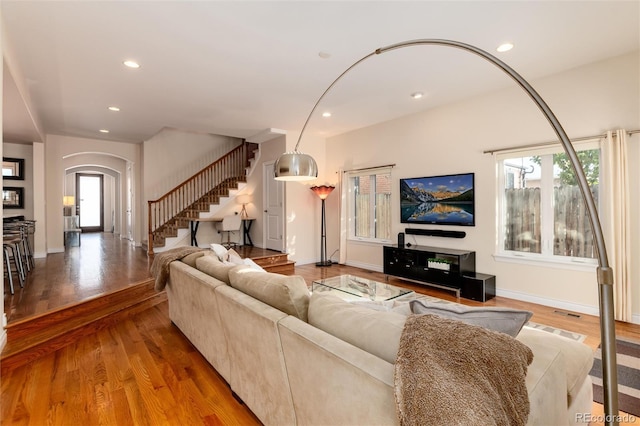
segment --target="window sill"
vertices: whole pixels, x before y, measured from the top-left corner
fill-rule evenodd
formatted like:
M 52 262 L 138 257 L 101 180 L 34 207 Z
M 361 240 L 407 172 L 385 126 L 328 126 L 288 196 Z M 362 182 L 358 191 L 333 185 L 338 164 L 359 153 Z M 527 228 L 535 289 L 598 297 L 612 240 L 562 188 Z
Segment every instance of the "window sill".
M 374 239 L 360 238 L 351 237 L 347 239 L 349 243 L 353 243 L 365 245 L 381 245 L 392 244 L 391 240 Z
M 595 272 L 598 265 L 596 259 L 565 258 L 567 259 L 546 257 L 541 255 L 523 254 L 500 253 L 492 255 L 495 260 L 501 262 L 522 264 L 536 266 L 541 266 L 553 268 L 590 272 Z

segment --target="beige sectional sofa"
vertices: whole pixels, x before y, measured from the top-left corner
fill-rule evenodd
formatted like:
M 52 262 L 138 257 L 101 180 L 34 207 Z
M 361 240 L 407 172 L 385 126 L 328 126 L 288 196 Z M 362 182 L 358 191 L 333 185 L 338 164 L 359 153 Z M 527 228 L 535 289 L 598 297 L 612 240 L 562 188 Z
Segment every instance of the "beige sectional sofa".
M 230 387 L 265 425 L 399 425 L 394 396 L 394 358 L 403 322 L 409 312 L 406 300 L 388 303 L 380 309 L 321 294 L 310 296 L 302 277 L 259 272 L 246 266 L 223 265 L 215 256 L 199 253 L 170 264 L 170 277 L 166 287 L 171 320 L 228 383 Z M 530 402 L 528 424 L 545 425 L 577 424 L 576 413 L 590 413 L 592 404 L 592 386 L 588 374 L 593 360 L 591 349 L 583 344 L 543 331 L 524 327 L 516 338 L 533 350 L 534 358 L 527 371 L 526 384 Z

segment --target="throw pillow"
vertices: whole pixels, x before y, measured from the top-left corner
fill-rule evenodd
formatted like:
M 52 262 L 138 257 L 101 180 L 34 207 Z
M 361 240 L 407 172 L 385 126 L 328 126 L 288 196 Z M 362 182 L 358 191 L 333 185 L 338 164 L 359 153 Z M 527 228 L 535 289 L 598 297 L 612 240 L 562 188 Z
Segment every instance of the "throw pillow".
M 519 310 L 506 308 L 488 307 L 469 307 L 458 304 L 448 304 L 432 303 L 421 300 L 414 300 L 410 302 L 411 310 L 414 314 L 431 314 L 450 319 L 459 320 L 466 323 L 483 327 L 491 330 L 501 332 L 516 337 L 524 325 L 531 317 L 533 313 L 529 311 Z
M 306 322 L 307 320 L 309 300 L 309 290 L 303 277 L 299 276 L 287 276 L 279 274 L 266 272 L 260 272 L 244 265 L 240 265 L 232 268 L 229 272 L 230 285 L 246 294 L 251 296 L 285 313 L 296 317 Z
M 244 258 L 243 261 L 244 265 L 248 266 L 252 269 L 261 272 L 266 272 L 263 268 L 250 258 Z
M 228 251 L 225 247 L 220 244 L 213 243 L 209 245 L 214 253 L 215 253 L 219 260 L 223 261 L 228 260 Z
M 227 260 L 232 263 L 238 265 L 240 265 L 244 264 L 244 261 L 238 253 L 233 249 L 229 249 L 227 253 Z
M 381 311 L 348 302 L 332 294 L 314 292 L 311 297 L 309 308 L 309 324 L 384 360 L 390 363 L 395 364 L 401 334 L 407 317 L 398 313 Z

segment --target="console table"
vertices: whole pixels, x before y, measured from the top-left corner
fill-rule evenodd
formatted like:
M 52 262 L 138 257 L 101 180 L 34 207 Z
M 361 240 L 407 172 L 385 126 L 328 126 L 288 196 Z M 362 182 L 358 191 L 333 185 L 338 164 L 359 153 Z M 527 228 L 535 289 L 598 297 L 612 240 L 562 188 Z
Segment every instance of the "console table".
M 223 219 L 219 217 L 213 217 L 209 218 L 190 218 L 190 224 L 191 246 L 198 246 L 197 239 L 196 237 L 200 221 L 201 222 L 209 222 L 220 223 Z M 249 233 L 253 222 L 256 218 L 242 218 L 242 231 L 243 245 L 253 246 L 253 242 Z
M 485 301 L 495 296 L 495 276 L 476 273 L 476 260 L 474 251 L 461 250 L 422 246 L 400 247 L 394 246 L 384 246 L 383 272 L 388 275 L 394 276 L 418 283 L 448 290 L 454 291 L 457 297 L 463 297 L 481 301 Z
M 77 246 L 81 246 L 81 230 L 79 224 L 79 216 L 75 215 L 69 216 L 64 216 L 64 223 L 63 238 L 65 247 Z

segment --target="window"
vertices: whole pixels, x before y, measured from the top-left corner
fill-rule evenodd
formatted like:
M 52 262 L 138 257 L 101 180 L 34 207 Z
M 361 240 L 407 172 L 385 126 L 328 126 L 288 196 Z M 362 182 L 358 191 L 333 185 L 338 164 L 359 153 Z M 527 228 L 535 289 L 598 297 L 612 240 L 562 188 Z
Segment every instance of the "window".
M 357 240 L 387 242 L 391 241 L 391 179 L 390 168 L 377 168 L 362 172 L 349 174 L 349 187 L 350 237 Z
M 580 261 L 595 262 L 587 259 L 595 259 L 596 255 L 588 213 L 569 160 L 561 146 L 555 148 L 544 148 L 506 153 L 498 155 L 499 185 L 499 219 L 498 254 L 509 255 L 534 259 L 564 262 Z M 600 175 L 600 150 L 596 141 L 575 146 L 597 206 Z

